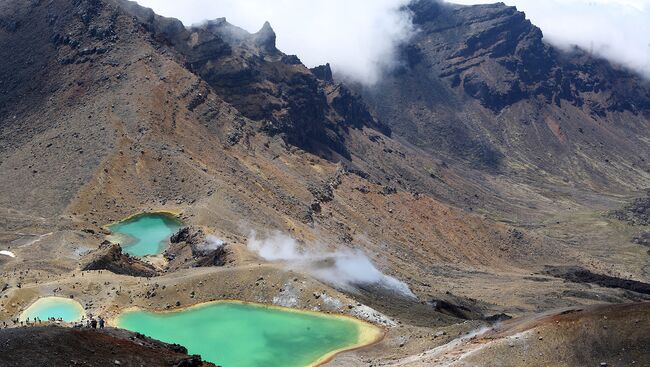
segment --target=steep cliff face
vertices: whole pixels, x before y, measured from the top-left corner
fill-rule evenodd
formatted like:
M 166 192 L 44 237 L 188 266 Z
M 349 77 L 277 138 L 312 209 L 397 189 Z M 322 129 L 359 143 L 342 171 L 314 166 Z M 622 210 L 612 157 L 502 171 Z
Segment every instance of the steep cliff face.
M 386 129 L 370 115 L 364 103 L 341 84 L 335 84 L 332 80 L 320 79 L 309 69 L 304 66 L 297 56 L 283 54 L 275 46 L 276 35 L 268 22 L 254 35 L 228 23 L 225 19 L 218 19 L 190 29 L 191 50 L 187 53 L 193 61 L 195 54 L 205 54 L 204 45 L 211 42 L 201 41 L 202 37 L 209 40 L 221 39 L 231 47 L 230 53 L 223 55 L 214 55 L 208 59 L 190 64 L 192 69 L 218 91 L 224 99 L 235 106 L 248 118 L 262 122 L 264 130 L 271 134 L 281 134 L 289 143 L 310 151 L 329 156 L 332 151 L 349 160 L 350 154 L 345 143 L 346 129 L 367 127 Z M 200 40 L 194 45 L 194 39 Z
M 586 111 L 602 117 L 606 112 L 623 111 L 648 115 L 650 111 L 650 88 L 637 75 L 611 65 L 605 61 L 592 57 L 584 51 L 576 49 L 571 52 L 564 52 L 553 48 L 544 42 L 542 31 L 531 23 L 521 11 L 501 4 L 465 7 L 455 7 L 427 0 L 413 2 L 410 8 L 416 15 L 415 22 L 429 39 L 436 40 L 439 45 L 444 41 L 449 47 L 436 48 L 436 61 L 441 70 L 440 77 L 448 80 L 452 85 L 461 87 L 467 95 L 479 100 L 483 106 L 497 112 L 524 99 L 537 98 L 542 102 L 560 106 L 564 102 L 580 107 L 586 104 Z M 415 53 L 421 49 L 414 47 Z
M 224 17 L 186 29 L 178 21 L 160 17 L 131 3 L 126 3 L 129 10 L 149 29 L 175 47 L 185 58 L 188 68 L 204 80 L 226 101 L 234 106 L 246 117 L 262 124 L 262 130 L 272 135 L 280 134 L 287 143 L 335 160 L 352 158 L 345 143 L 348 128 L 372 127 L 389 134 L 389 130 L 372 116 L 363 102 L 348 89 L 330 79 L 320 79 L 309 69 L 303 65 L 297 56 L 284 54 L 275 47 L 276 35 L 268 22 L 256 33 L 252 34 L 227 22 Z
M 650 165 L 645 158 L 649 152 L 647 141 L 650 122 L 650 84 L 631 72 L 594 57 L 581 50 L 561 51 L 544 42 L 542 31 L 525 18 L 525 14 L 502 4 L 470 6 L 452 5 L 430 0 L 417 0 L 408 7 L 419 30 L 416 36 L 402 48 L 402 66 L 377 87 L 364 90 L 363 95 L 382 120 L 389 121 L 395 133 L 436 154 L 461 159 L 476 167 L 495 172 L 519 172 L 534 178 L 552 177 L 571 182 L 581 182 L 596 186 L 624 186 L 633 190 L 648 183 Z

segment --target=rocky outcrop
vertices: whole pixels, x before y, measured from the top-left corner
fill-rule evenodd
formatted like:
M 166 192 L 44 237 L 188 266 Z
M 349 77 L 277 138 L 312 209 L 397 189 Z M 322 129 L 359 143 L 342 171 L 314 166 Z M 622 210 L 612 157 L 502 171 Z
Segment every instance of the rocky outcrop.
M 170 242 L 173 244 L 177 244 L 183 242 L 190 244 L 196 244 L 205 239 L 205 235 L 201 229 L 197 229 L 190 227 L 183 227 L 180 229 L 170 237 Z
M 614 288 L 618 288 L 635 292 L 646 295 L 650 295 L 650 284 L 638 281 L 594 273 L 586 269 L 575 266 L 546 266 L 545 273 L 552 276 L 565 279 L 572 282 L 581 283 L 589 283 L 598 285 L 603 287 Z
M 219 240 L 212 236 L 206 236 L 202 229 L 193 227 L 184 227 L 170 237 L 171 246 L 164 253 L 169 262 L 168 268 L 173 269 L 187 267 L 198 267 L 221 266 L 226 265 L 229 255 L 225 242 Z
M 345 127 L 351 127 L 361 129 L 365 126 L 373 128 L 387 136 L 391 136 L 391 130 L 389 126 L 375 119 L 371 114 L 360 96 L 352 91 L 343 84 L 328 84 L 326 87 L 328 102 L 336 112 L 339 118 L 339 124 Z
M 333 75 L 329 62 L 328 64 L 318 66 L 310 69 L 313 74 L 319 79 L 325 82 L 334 82 Z
M 197 267 L 223 266 L 227 264 L 229 254 L 225 246 L 220 246 L 215 249 L 205 252 L 201 257 L 197 259 L 194 266 Z
M 445 300 L 439 299 L 435 299 L 428 302 L 435 311 L 455 317 L 460 319 L 469 320 L 475 320 L 483 318 L 481 313 L 466 302 L 463 304 L 458 303 L 458 304 Z
M 648 247 L 650 247 L 650 231 L 645 231 L 634 236 L 632 240 L 633 243 L 641 245 Z
M 263 24 L 261 29 L 256 33 L 252 35 L 251 40 L 255 46 L 263 52 L 267 54 L 271 54 L 277 52 L 276 43 L 276 35 L 269 22 L 268 21 Z
M 391 130 L 374 119 L 363 102 L 349 90 L 333 81 L 329 67 L 315 70 L 316 74 L 302 64 L 296 55 L 285 55 L 276 48 L 276 35 L 267 21 L 257 33 L 252 34 L 227 22 L 225 18 L 220 18 L 186 29 L 174 20 L 158 16 L 132 3 L 126 3 L 129 11 L 159 38 L 163 38 L 182 54 L 191 70 L 203 79 L 225 100 L 233 105 L 246 117 L 259 123 L 259 130 L 271 135 L 280 135 L 287 143 L 329 158 L 341 157 L 349 159 L 350 155 L 345 143 L 348 128 L 373 127 L 387 134 Z
M 120 245 L 105 241 L 100 245 L 99 249 L 92 253 L 86 258 L 85 263 L 82 267 L 82 270 L 107 270 L 116 274 L 120 274 L 139 277 L 152 277 L 158 274 L 155 268 L 149 264 L 123 253 Z
M 631 203 L 618 210 L 611 212 L 610 216 L 614 218 L 628 223 L 632 225 L 642 226 L 646 226 L 650 225 L 650 196 L 642 198 L 638 198 Z

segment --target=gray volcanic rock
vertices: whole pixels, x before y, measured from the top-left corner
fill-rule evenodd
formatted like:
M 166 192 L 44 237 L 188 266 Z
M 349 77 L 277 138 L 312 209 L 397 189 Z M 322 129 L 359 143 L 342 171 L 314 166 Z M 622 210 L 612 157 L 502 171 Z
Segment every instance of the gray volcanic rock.
M 252 40 L 256 47 L 266 53 L 273 53 L 278 51 L 276 47 L 276 35 L 269 22 L 267 21 L 259 31 L 252 36 Z
M 200 242 L 205 239 L 205 235 L 201 229 L 197 229 L 190 227 L 182 227 L 175 233 L 170 237 L 170 242 L 173 244 L 181 243 L 182 242 L 186 242 L 189 244 L 195 244 Z
M 227 262 L 229 253 L 225 247 L 226 246 L 221 246 L 214 250 L 210 251 L 203 256 L 197 260 L 194 266 L 199 267 L 224 266 Z
M 326 82 L 334 82 L 333 75 L 329 62 L 328 64 L 318 66 L 310 69 L 312 72 L 317 78 Z

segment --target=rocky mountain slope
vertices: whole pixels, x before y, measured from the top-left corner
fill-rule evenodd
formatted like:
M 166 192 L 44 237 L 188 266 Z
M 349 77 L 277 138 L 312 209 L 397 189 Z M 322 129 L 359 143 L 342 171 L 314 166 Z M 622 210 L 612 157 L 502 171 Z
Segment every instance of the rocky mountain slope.
M 540 29 L 535 26 L 517 9 L 500 4 L 475 6 L 460 6 L 427 0 L 412 2 L 409 8 L 418 31 L 411 41 L 402 47 L 402 66 L 377 86 L 364 91 L 364 96 L 383 121 L 390 121 L 394 132 L 434 154 L 458 158 L 479 169 L 560 185 L 583 186 L 602 191 L 635 191 L 647 187 L 650 169 L 648 135 L 648 122 L 650 118 L 650 82 L 635 74 L 577 48 L 570 51 L 560 50 L 547 44 Z
M 40 88 L 32 94 L 45 96 L 26 105 L 6 103 L 2 122 L 2 183 L 6 193 L 1 199 L 8 233 L 26 232 L 32 226 L 60 230 L 91 229 L 99 234 L 103 225 L 139 211 L 156 208 L 182 212 L 189 221 L 218 230 L 218 234 L 241 243 L 252 228 L 281 229 L 307 241 L 318 238 L 333 245 L 349 243 L 371 248 L 385 241 L 403 244 L 390 248 L 406 261 L 432 258 L 410 254 L 411 242 L 427 244 L 416 251 L 436 251 L 444 259 L 457 257 L 475 263 L 509 264 L 489 248 L 510 239 L 508 228 L 453 208 L 429 196 L 418 196 L 419 187 L 431 192 L 438 186 L 448 197 L 460 194 L 430 173 L 442 164 L 390 138 L 388 130 L 368 113 L 361 101 L 342 85 L 319 77 L 265 41 L 261 48 L 255 45 L 269 30 L 228 45 L 218 34 L 234 27 L 217 20 L 199 29 L 185 29 L 178 21 L 162 18 L 129 2 L 60 0 L 50 3 L 6 3 L 2 12 L 21 23 L 33 18 L 32 26 L 4 32 L 3 50 L 15 49 L 13 60 L 42 60 Z M 15 69 L 3 67 L 3 79 L 17 85 L 30 81 L 17 70 L 25 64 L 16 61 Z M 458 227 L 430 228 L 431 211 L 446 213 L 437 219 L 442 226 L 454 220 L 474 228 L 471 232 Z M 413 224 L 407 238 L 397 223 L 409 221 Z M 42 42 L 43 56 L 27 44 Z M 12 48 L 18 37 L 35 39 Z M 510 258 L 521 250 L 502 246 Z M 450 168 L 449 180 L 463 180 Z M 225 80 L 240 84 L 238 88 L 226 85 Z M 9 90 L 8 100 L 21 90 Z M 272 107 L 260 105 L 276 99 Z M 476 229 L 486 236 L 475 236 Z
M 387 338 L 378 346 L 337 359 L 332 365 L 354 365 L 417 355 L 504 313 L 515 316 L 579 304 L 643 301 L 648 295 L 616 285 L 632 282 L 644 290 L 650 280 L 650 256 L 644 246 L 631 242 L 639 230 L 604 213 L 620 208 L 648 184 L 648 86 L 641 78 L 585 54 L 560 52 L 544 43 L 539 30 L 513 9 L 503 5 L 460 7 L 420 0 L 409 5 L 420 32 L 403 49 L 404 65 L 373 89 L 352 88 L 334 78 L 328 65 L 311 69 L 275 47 L 275 34 L 268 23 L 253 35 L 220 18 L 192 28 L 123 0 L 78 0 L 0 2 L 0 245 L 17 257 L 0 256 L 4 285 L 0 320 L 10 320 L 40 295 L 72 295 L 94 314 L 109 316 L 128 306 L 162 309 L 222 298 L 271 303 L 350 314 L 389 326 Z M 411 298 L 371 283 L 344 288 L 315 278 L 310 269 L 266 261 L 247 246 L 252 238 L 269 236 L 276 230 L 288 235 L 309 254 L 333 256 L 343 249 L 362 251 L 380 271 L 404 282 L 417 297 Z M 199 255 L 192 241 L 181 239 L 146 267 L 109 248 L 100 249 L 109 223 L 147 210 L 177 213 L 185 225 L 228 244 L 217 252 Z M 546 266 L 577 266 L 593 279 L 616 279 L 605 286 L 546 271 Z M 102 269 L 125 270 L 126 275 L 82 270 L 97 255 Z M 131 276 L 134 269 L 160 275 L 151 279 Z M 445 337 L 434 337 L 441 327 Z

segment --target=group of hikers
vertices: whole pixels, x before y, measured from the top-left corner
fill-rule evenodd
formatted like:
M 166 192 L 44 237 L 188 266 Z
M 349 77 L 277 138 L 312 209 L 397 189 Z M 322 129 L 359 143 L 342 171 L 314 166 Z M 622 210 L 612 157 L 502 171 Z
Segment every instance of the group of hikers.
M 85 320 L 85 327 L 94 329 L 98 328 L 102 329 L 104 328 L 106 323 L 104 319 L 100 317 L 97 319 L 91 316 L 91 317 Z M 80 328 L 84 327 L 83 318 L 82 321 L 78 323 L 75 323 L 74 327 L 76 328 Z
M 29 326 L 33 325 L 42 324 L 43 322 L 39 317 L 35 317 L 31 318 L 27 317 L 24 321 L 22 321 L 18 319 L 12 319 L 13 324 L 19 324 L 22 326 Z M 63 318 L 48 317 L 47 322 L 63 322 Z M 5 326 L 6 328 L 6 322 L 2 322 Z
M 107 325 L 104 319 L 100 317 L 96 319 L 92 316 L 85 320 L 85 327 L 94 329 L 98 328 L 102 329 Z M 26 326 L 39 325 L 44 322 L 38 317 L 31 318 L 27 317 L 24 321 L 17 319 L 11 321 L 15 324 L 19 324 L 22 326 Z M 46 322 L 55 323 L 61 323 L 65 321 L 61 318 L 49 317 Z M 84 328 L 84 318 L 82 321 L 74 323 L 74 328 Z M 3 321 L 3 327 L 6 328 L 9 326 Z

